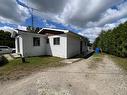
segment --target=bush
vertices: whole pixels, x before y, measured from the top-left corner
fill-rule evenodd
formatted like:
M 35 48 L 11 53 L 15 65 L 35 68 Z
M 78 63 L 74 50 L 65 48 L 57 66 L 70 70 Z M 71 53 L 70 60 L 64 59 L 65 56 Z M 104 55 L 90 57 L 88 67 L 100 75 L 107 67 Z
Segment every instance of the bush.
M 4 32 L 3 30 L 0 30 L 0 46 L 8 46 L 12 48 L 16 47 L 15 46 L 15 39 L 13 38 L 11 38 L 11 33 L 7 32 Z
M 8 63 L 8 61 L 4 56 L 0 56 L 0 66 L 2 66 Z

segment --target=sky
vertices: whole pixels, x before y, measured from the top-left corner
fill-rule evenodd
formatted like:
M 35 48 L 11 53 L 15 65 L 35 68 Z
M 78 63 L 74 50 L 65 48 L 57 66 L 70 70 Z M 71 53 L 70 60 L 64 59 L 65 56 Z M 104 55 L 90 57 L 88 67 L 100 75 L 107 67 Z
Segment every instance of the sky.
M 52 28 L 67 29 L 89 38 L 92 43 L 95 39 L 100 33 L 103 30 L 113 29 L 113 28 L 118 26 L 118 25 L 127 21 L 127 0 L 0 0 L 0 29 L 4 29 L 5 30 L 10 28 L 13 29 L 21 29 L 25 30 L 27 26 L 31 26 L 31 15 L 32 13 L 31 8 L 33 9 L 34 27 L 38 27 L 43 28 L 47 27 L 48 28 Z

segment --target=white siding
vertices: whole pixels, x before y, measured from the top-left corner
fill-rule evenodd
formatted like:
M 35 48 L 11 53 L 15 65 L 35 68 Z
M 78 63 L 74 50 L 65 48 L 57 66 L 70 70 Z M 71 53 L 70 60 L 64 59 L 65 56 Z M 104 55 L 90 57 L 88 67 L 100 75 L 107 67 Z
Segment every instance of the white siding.
M 22 37 L 22 44 L 20 48 L 22 51 L 20 52 L 23 56 L 27 57 L 28 56 L 33 56 L 46 55 L 46 40 L 44 36 L 40 34 L 28 33 L 21 33 L 20 36 L 21 39 Z M 33 37 L 39 37 L 40 39 L 40 46 L 33 46 Z M 21 42 L 20 43 L 21 45 Z
M 75 37 L 77 36 L 69 35 L 67 37 L 67 58 L 73 57 L 79 54 L 80 54 L 80 41 L 82 41 L 82 52 L 86 52 L 87 50 L 87 48 L 85 40 L 80 40 L 82 39 Z
M 49 44 L 47 44 L 47 55 L 49 55 L 63 58 L 67 58 L 67 39 L 66 34 L 62 34 L 58 35 L 51 36 L 47 37 L 49 38 Z M 53 42 L 53 38 L 55 38 L 58 37 L 60 38 L 60 45 L 54 45 Z
M 79 37 L 72 35 L 68 34 L 64 34 L 56 35 L 48 36 L 49 40 L 49 44 L 46 43 L 46 41 L 47 37 L 41 34 L 38 34 L 21 32 L 19 36 L 18 37 L 19 37 L 20 45 L 20 54 L 21 54 L 26 57 L 29 56 L 35 56 L 44 55 L 48 55 L 64 58 L 69 58 L 74 56 L 78 54 L 80 54 L 80 41 L 81 41 Z M 40 39 L 40 46 L 33 46 L 33 37 L 39 37 Z M 60 39 L 60 45 L 54 45 L 53 40 L 55 38 L 56 38 L 59 37 Z M 84 52 L 87 50 L 87 45 L 86 47 L 85 42 L 83 42 L 83 46 L 82 48 Z M 17 40 L 14 42 L 16 43 L 16 53 L 18 53 L 17 50 L 18 50 L 17 47 Z M 16 38 L 17 39 L 17 36 Z
M 87 46 L 87 44 L 84 40 L 83 43 L 83 48 L 82 49 L 84 53 L 86 53 L 88 49 Z
M 80 54 L 80 40 L 79 40 L 76 38 L 70 35 L 68 35 L 67 40 L 67 57 L 69 58 L 74 56 L 78 54 Z

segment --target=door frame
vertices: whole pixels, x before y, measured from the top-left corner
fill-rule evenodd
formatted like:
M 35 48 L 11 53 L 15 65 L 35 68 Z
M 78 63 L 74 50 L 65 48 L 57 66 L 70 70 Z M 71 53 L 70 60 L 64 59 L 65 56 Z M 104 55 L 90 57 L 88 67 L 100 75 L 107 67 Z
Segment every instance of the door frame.
M 20 39 L 21 38 L 17 37 L 17 53 L 20 53 Z
M 82 51 L 83 47 L 82 49 L 83 43 L 83 41 L 80 41 L 80 54 L 82 54 L 83 50 Z

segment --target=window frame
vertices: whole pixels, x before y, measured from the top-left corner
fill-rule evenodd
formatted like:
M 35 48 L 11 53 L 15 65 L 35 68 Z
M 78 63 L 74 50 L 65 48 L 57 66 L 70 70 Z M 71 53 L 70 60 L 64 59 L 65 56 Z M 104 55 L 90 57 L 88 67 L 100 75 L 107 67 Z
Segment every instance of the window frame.
M 60 45 L 60 37 L 56 37 L 54 38 L 53 39 L 53 45 Z
M 33 37 L 33 46 L 40 46 L 40 37 Z

